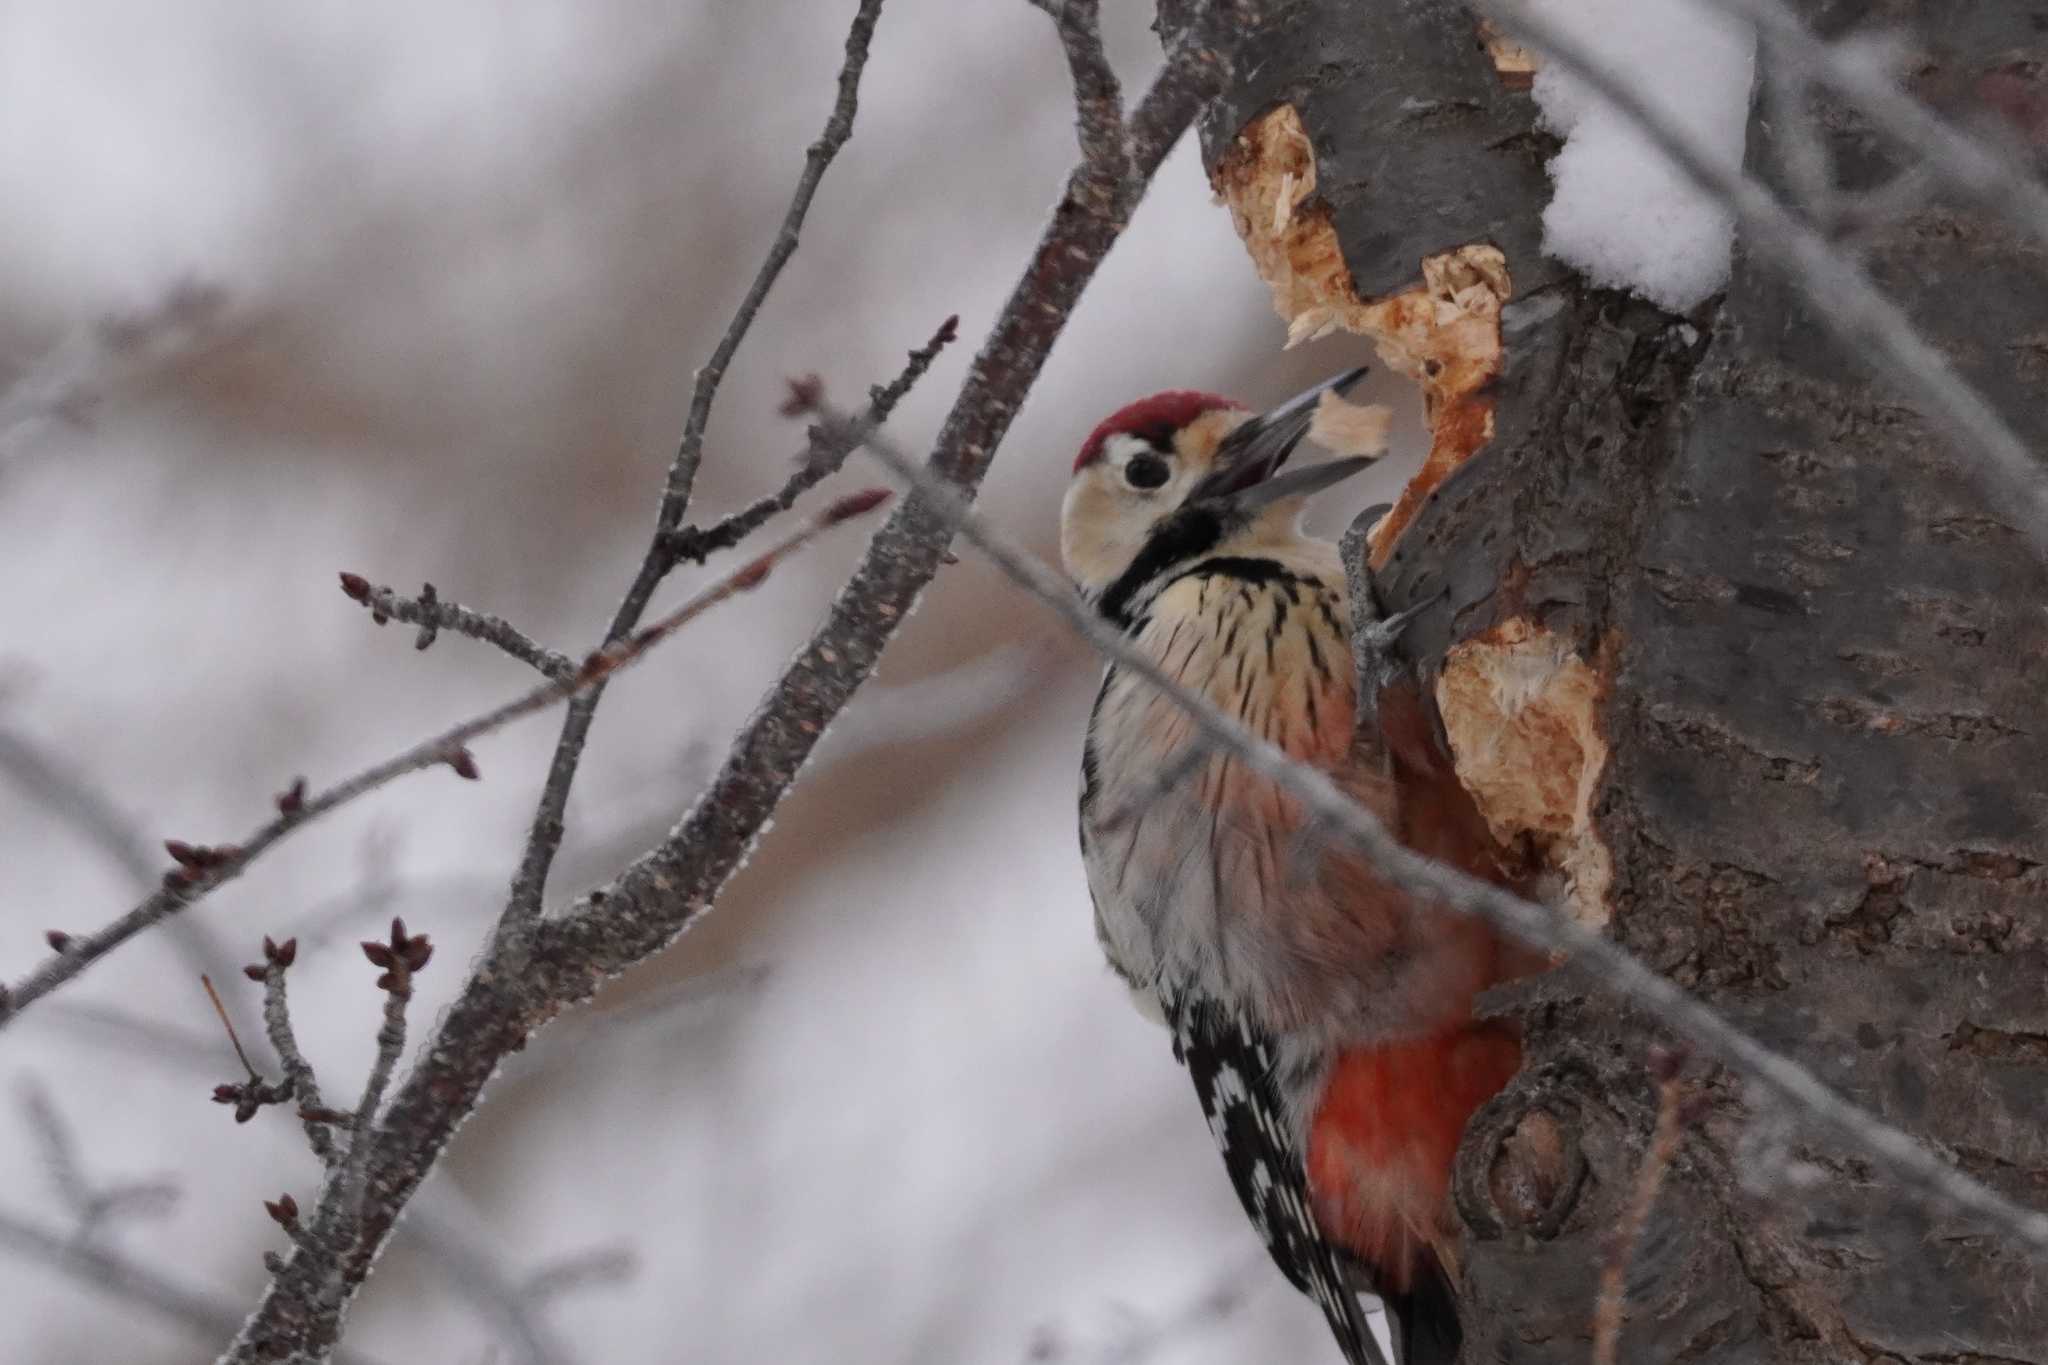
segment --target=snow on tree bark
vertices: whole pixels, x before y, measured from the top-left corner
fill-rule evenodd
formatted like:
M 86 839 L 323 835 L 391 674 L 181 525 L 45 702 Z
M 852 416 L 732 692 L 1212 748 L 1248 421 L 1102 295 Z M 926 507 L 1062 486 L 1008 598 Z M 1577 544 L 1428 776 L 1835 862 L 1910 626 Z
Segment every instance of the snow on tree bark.
M 1435 434 L 1427 483 L 1375 546 L 1383 605 L 1397 610 L 1449 588 L 1408 639 L 1435 686 L 1461 770 L 1499 827 L 1562 874 L 1568 907 L 1877 1111 L 2017 1199 L 2048 1203 L 2048 614 L 2048 573 L 1959 470 L 1962 455 L 1831 338 L 1773 265 L 1738 252 L 1730 289 L 1684 318 L 1583 282 L 1539 251 L 1549 152 L 1523 79 L 1497 73 L 1471 13 L 1449 0 L 1370 6 L 1306 0 L 1273 7 L 1203 127 L 1205 161 L 1296 334 L 1340 327 L 1373 336 L 1390 362 L 1424 383 Z M 1710 1072 L 1629 1274 L 1623 1360 L 2048 1362 L 2048 1270 L 1962 1224 L 1927 1214 L 1860 1164 L 1748 1107 L 1731 1081 Z M 1474 1120 L 1458 1170 L 1468 1360 L 1584 1361 L 1599 1279 L 1657 1114 L 1644 1024 L 1567 968 L 1511 989 L 1496 1005 L 1527 1031 L 1524 1073 Z M 1936 197 L 1860 240 L 1874 274 L 2028 441 L 2048 447 L 2040 338 L 2048 263 L 2025 236 L 1974 205 Z M 1805 0 L 1802 16 L 1829 35 L 1870 17 L 1917 33 L 1913 88 L 1940 103 L 2041 80 L 2045 38 L 2024 8 L 1993 0 L 1852 5 Z M 1813 106 L 1844 193 L 1888 184 L 1905 161 L 1838 102 Z M 1462 273 L 1407 331 L 1393 306 L 1431 271 L 1491 247 L 1499 270 Z M 1782 191 L 1783 128 L 1751 115 L 1749 167 Z M 1472 280 L 1504 286 L 1497 311 L 1458 306 Z M 1457 393 L 1443 385 L 1459 354 L 1477 360 Z

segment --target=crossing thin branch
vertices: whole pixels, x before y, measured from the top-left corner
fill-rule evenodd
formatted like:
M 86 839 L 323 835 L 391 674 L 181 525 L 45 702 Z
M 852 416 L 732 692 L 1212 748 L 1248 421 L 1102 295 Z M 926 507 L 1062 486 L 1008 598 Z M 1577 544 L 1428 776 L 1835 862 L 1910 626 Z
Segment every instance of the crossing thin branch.
M 1410 894 L 1479 918 L 1533 946 L 1552 951 L 1602 989 L 1635 1005 L 1772 1096 L 1809 1126 L 1857 1149 L 1923 1199 L 1963 1215 L 2040 1255 L 2048 1256 L 2048 1213 L 2027 1208 L 1958 1170 L 1917 1140 L 1842 1097 L 1801 1064 L 1769 1048 L 1614 942 L 1549 909 L 1408 849 L 1370 811 L 1341 792 L 1323 772 L 1291 758 L 1173 678 L 1086 604 L 1057 573 L 975 515 L 965 502 L 881 433 L 868 433 L 862 443 L 938 517 L 967 539 L 1020 588 L 1044 605 L 1106 658 L 1166 696 L 1186 713 L 1201 744 L 1236 761 L 1293 797 L 1330 838 L 1363 854 L 1385 878 Z M 847 419 L 820 407 L 829 426 Z

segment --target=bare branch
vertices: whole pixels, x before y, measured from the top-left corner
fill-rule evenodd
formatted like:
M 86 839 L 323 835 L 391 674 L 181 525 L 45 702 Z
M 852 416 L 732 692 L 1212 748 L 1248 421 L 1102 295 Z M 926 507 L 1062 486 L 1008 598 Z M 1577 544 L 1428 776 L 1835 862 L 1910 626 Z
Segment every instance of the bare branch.
M 352 1137 L 337 1182 L 343 1190 L 342 1208 L 352 1217 L 360 1207 L 369 1148 L 383 1096 L 403 1052 L 406 1036 L 406 1011 L 412 998 L 412 975 L 426 964 L 433 950 L 425 935 L 408 935 L 402 919 L 394 918 L 387 941 L 366 941 L 361 945 L 367 958 L 383 971 L 376 984 L 386 995 L 382 1024 L 376 1037 L 377 1050 L 351 1125 Z
M 202 975 L 201 980 L 204 989 L 221 1022 L 237 1058 L 244 1068 L 251 1081 L 260 1082 L 262 1078 L 244 1049 L 220 995 L 211 980 L 210 976 Z
M 240 875 L 263 852 L 320 817 L 407 774 L 446 764 L 463 776 L 476 776 L 468 744 L 564 699 L 589 690 L 646 657 L 655 646 L 716 605 L 760 585 L 776 565 L 843 520 L 863 515 L 881 504 L 875 494 L 857 494 L 836 503 L 745 566 L 711 584 L 647 628 L 590 654 L 571 677 L 542 685 L 482 715 L 459 724 L 320 793 L 307 795 L 237 845 L 197 849 L 172 842 L 180 866 L 166 876 L 162 887 L 112 923 L 91 934 L 78 936 L 0 996 L 0 1029 L 28 1005 L 80 974 L 85 968 L 137 934 L 178 913 Z
M 576 666 L 567 656 L 536 643 L 503 618 L 467 609 L 456 603 L 440 599 L 433 583 L 425 583 L 418 598 L 402 597 L 386 586 L 373 586 L 359 575 L 345 572 L 339 576 L 343 593 L 368 609 L 377 625 L 393 619 L 420 627 L 415 646 L 422 651 L 431 646 L 442 628 L 491 644 L 513 658 L 558 681 L 573 675 Z
M 697 371 L 684 431 L 668 474 L 649 548 L 607 631 L 606 642 L 621 640 L 636 627 L 653 595 L 676 561 L 668 539 L 678 529 L 693 489 L 712 405 L 727 369 L 771 289 L 798 244 L 799 233 L 823 175 L 850 136 L 857 109 L 859 86 L 883 0 L 862 0 L 848 33 L 835 102 L 820 137 L 811 145 L 792 200 L 767 255 L 708 361 Z M 522 939 L 540 919 L 549 872 L 564 835 L 567 802 L 603 690 L 599 685 L 568 708 L 498 932 L 517 954 Z
M 1680 1077 L 1684 1061 L 1683 1054 L 1660 1049 L 1651 1055 L 1659 1099 L 1656 1123 L 1650 1143 L 1639 1166 L 1636 1184 L 1622 1224 L 1614 1230 L 1610 1251 L 1603 1266 L 1600 1289 L 1595 1308 L 1592 1365 L 1616 1365 L 1626 1303 L 1626 1275 L 1636 1247 L 1678 1147 L 1685 1094 Z
M 2028 447 L 1982 396 L 1961 379 L 1945 357 L 1919 335 L 1901 310 L 1876 289 L 1866 272 L 1784 208 L 1765 187 L 1705 151 L 1691 132 L 1643 98 L 1632 85 L 1557 23 L 1521 0 L 1477 0 L 1478 7 L 1552 60 L 1576 73 L 1602 97 L 1626 114 L 1688 180 L 1729 207 L 1758 259 L 1774 265 L 1811 300 L 1815 313 L 1854 355 L 1872 355 L 1892 380 L 1970 458 L 1965 466 L 1993 501 L 2012 510 L 2014 525 L 2042 558 L 2048 558 L 2048 477 Z
M 1186 711 L 1202 744 L 1228 755 L 1302 803 L 1303 810 L 1335 839 L 1367 857 L 1381 874 L 1404 891 L 1484 920 L 1528 944 L 1557 953 L 1602 988 L 1633 1003 L 1802 1115 L 1810 1127 L 1829 1133 L 1887 1169 L 1923 1199 L 1945 1206 L 2042 1254 L 2048 1254 L 2048 1213 L 2027 1209 L 1953 1167 L 1918 1141 L 1844 1099 L 1803 1066 L 1767 1047 L 1609 939 L 1506 890 L 1429 859 L 1404 846 L 1371 812 L 1342 793 L 1323 772 L 1293 759 L 1173 679 L 1084 603 L 1057 574 L 978 518 L 965 503 L 881 434 L 871 434 L 862 443 L 916 493 L 916 501 L 963 534 L 1009 577 L 1108 658 Z
M 451 1287 L 500 1333 L 512 1358 L 530 1365 L 571 1365 L 575 1358 L 535 1311 L 543 1305 L 529 1293 L 529 1284 L 510 1272 L 493 1249 L 492 1239 L 459 1185 L 445 1180 L 425 1185 L 410 1210 L 405 1226 L 424 1255 L 445 1275 Z M 155 1051 L 159 1062 L 185 1071 L 210 1072 L 217 1060 L 217 1046 L 195 1035 L 101 1007 L 56 1001 L 37 1014 L 41 1022 L 59 1021 L 68 1028 L 104 1035 L 129 1058 Z M 679 1013 L 681 989 L 670 987 L 595 1020 L 572 1020 L 570 1029 L 549 1035 L 554 1047 L 543 1050 L 543 1066 L 571 1059 L 585 1042 L 607 1041 L 575 1030 L 577 1023 L 593 1023 L 606 1030 L 616 1016 L 623 1029 L 634 1030 L 658 1024 L 657 1008 Z M 141 1201 L 176 1193 L 167 1183 L 138 1181 L 109 1187 L 100 1198 L 119 1202 L 106 1216 L 138 1216 L 157 1211 Z M 749 968 L 716 973 L 703 980 L 683 983 L 705 998 L 755 986 L 766 968 Z M 606 1254 L 602 1250 L 568 1255 L 543 1267 L 540 1276 L 559 1268 L 567 1273 Z M 81 1170 L 74 1147 L 65 1147 L 70 1170 Z M 226 1317 L 219 1340 L 234 1328 Z M 351 1116 L 338 1114 L 345 1132 Z M 613 1255 L 629 1256 L 627 1248 L 614 1248 Z M 300 1094 L 318 1093 L 301 1083 Z M 223 1305 L 222 1314 L 241 1312 Z
M 227 1010 L 209 976 L 202 975 L 200 979 L 233 1048 L 246 1073 L 247 1081 L 215 1085 L 212 1096 L 215 1103 L 234 1106 L 235 1121 L 239 1124 L 248 1122 L 265 1106 L 284 1103 L 293 1097 L 293 1088 L 289 1078 L 274 1084 L 264 1078 L 247 1055 Z
M 1070 67 L 1073 82 L 1080 150 L 1086 162 L 1097 169 L 1103 182 L 1122 194 L 1128 181 L 1130 162 L 1129 136 L 1124 124 L 1120 85 L 1105 53 L 1100 27 L 1099 0 L 1029 0 L 1053 19 Z
M 279 1059 L 281 1069 L 297 1100 L 302 1123 L 311 1149 L 326 1167 L 334 1164 L 339 1156 L 330 1124 L 319 1117 L 326 1109 L 312 1065 L 298 1045 L 291 1019 L 285 976 L 296 957 L 297 939 L 274 945 L 266 936 L 265 945 L 263 1017 L 266 1032 Z
M 359 1235 L 333 1258 L 296 1253 L 277 1275 L 224 1358 L 228 1365 L 251 1365 L 294 1353 L 317 1355 L 336 1339 L 343 1313 L 403 1210 L 505 1056 L 563 1010 L 590 997 L 604 980 L 660 950 L 707 908 L 746 856 L 831 721 L 842 710 L 942 562 L 951 529 L 926 508 L 904 508 L 880 531 L 824 622 L 737 736 L 724 769 L 675 831 L 606 886 L 522 934 L 499 933 L 389 1106 L 376 1136 Z M 1102 202 L 1093 167 L 1076 169 L 1033 256 L 974 363 L 937 440 L 933 464 L 963 489 L 977 486 L 1085 286 L 1125 227 L 1125 214 L 1105 217 L 1090 206 Z M 1177 38 L 1166 67 L 1132 120 L 1136 179 L 1145 184 L 1229 70 L 1226 24 Z M 566 724 L 551 785 L 581 752 L 581 740 Z M 545 808 L 528 847 L 559 842 L 560 832 L 543 829 Z M 527 864 L 513 895 L 539 896 Z
M 696 375 L 689 411 L 658 519 L 661 530 L 674 529 L 687 505 L 701 459 L 711 408 L 727 370 L 787 262 L 797 249 L 800 232 L 818 187 L 833 160 L 850 137 L 857 111 L 859 87 L 883 0 L 861 0 L 844 45 L 845 58 L 837 79 L 837 95 L 823 130 L 807 151 L 804 170 L 766 257 L 710 357 Z

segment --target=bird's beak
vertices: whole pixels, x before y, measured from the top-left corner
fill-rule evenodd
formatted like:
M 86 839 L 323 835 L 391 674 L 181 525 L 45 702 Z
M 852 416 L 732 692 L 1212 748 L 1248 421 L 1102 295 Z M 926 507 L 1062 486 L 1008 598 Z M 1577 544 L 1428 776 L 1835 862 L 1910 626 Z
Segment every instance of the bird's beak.
M 1274 476 L 1307 433 L 1322 395 L 1331 390 L 1342 396 L 1368 373 L 1368 367 L 1359 367 L 1328 379 L 1269 411 L 1242 424 L 1225 437 L 1217 453 L 1215 467 L 1190 490 L 1187 501 L 1227 499 L 1238 509 L 1248 511 L 1292 497 L 1306 496 L 1354 474 L 1372 462 L 1364 459 L 1339 460 L 1306 468 L 1280 478 Z

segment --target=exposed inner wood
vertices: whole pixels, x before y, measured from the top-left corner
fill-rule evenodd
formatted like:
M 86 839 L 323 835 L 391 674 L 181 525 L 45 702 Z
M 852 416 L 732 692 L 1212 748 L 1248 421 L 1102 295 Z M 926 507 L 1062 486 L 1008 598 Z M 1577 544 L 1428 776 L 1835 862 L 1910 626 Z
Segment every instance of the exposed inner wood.
M 1431 441 L 1424 463 L 1371 536 L 1373 562 L 1381 565 L 1427 495 L 1490 440 L 1495 430 L 1491 387 L 1501 363 L 1500 310 L 1513 291 L 1504 256 L 1489 244 L 1466 245 L 1419 261 L 1420 284 L 1381 299 L 1359 298 L 1327 206 L 1316 195 L 1317 174 L 1312 143 L 1295 107 L 1284 102 L 1251 121 L 1218 165 L 1214 180 L 1295 344 L 1343 330 L 1371 338 L 1383 362 L 1421 384 Z M 1590 810 L 1607 751 L 1596 720 L 1602 690 L 1593 671 L 1566 642 L 1517 618 L 1452 650 L 1436 689 L 1460 776 L 1503 842 L 1530 844 L 1562 878 L 1569 911 L 1584 924 L 1606 924 L 1613 859 L 1592 828 Z
M 1320 397 L 1309 431 L 1310 439 L 1333 454 L 1347 456 L 1380 457 L 1386 452 L 1392 410 L 1384 405 L 1354 403 L 1342 397 L 1334 390 L 1326 390 Z
M 1491 61 L 1504 87 L 1513 90 L 1527 90 L 1533 85 L 1540 60 L 1533 51 L 1504 33 L 1489 19 L 1479 20 L 1479 32 Z
M 1606 689 L 1600 676 L 1575 651 L 1570 641 L 1517 616 L 1449 649 L 1436 684 L 1436 696 L 1459 776 L 1502 843 L 1528 842 L 1564 880 L 1560 902 L 1583 926 L 1603 928 L 1611 918 L 1612 855 L 1596 831 L 1591 813 L 1609 751 L 1598 720 Z
M 1288 327 L 1288 346 L 1343 330 L 1372 338 L 1382 362 L 1421 384 L 1432 442 L 1423 465 L 1372 537 L 1374 564 L 1380 564 L 1427 494 L 1489 441 L 1493 433 L 1492 404 L 1486 390 L 1500 368 L 1500 309 L 1513 292 L 1505 257 L 1495 246 L 1470 244 L 1418 261 L 1420 284 L 1380 299 L 1358 297 L 1327 206 L 1316 196 L 1317 174 L 1312 145 L 1295 106 L 1281 103 L 1247 124 L 1215 169 L 1213 181 Z

